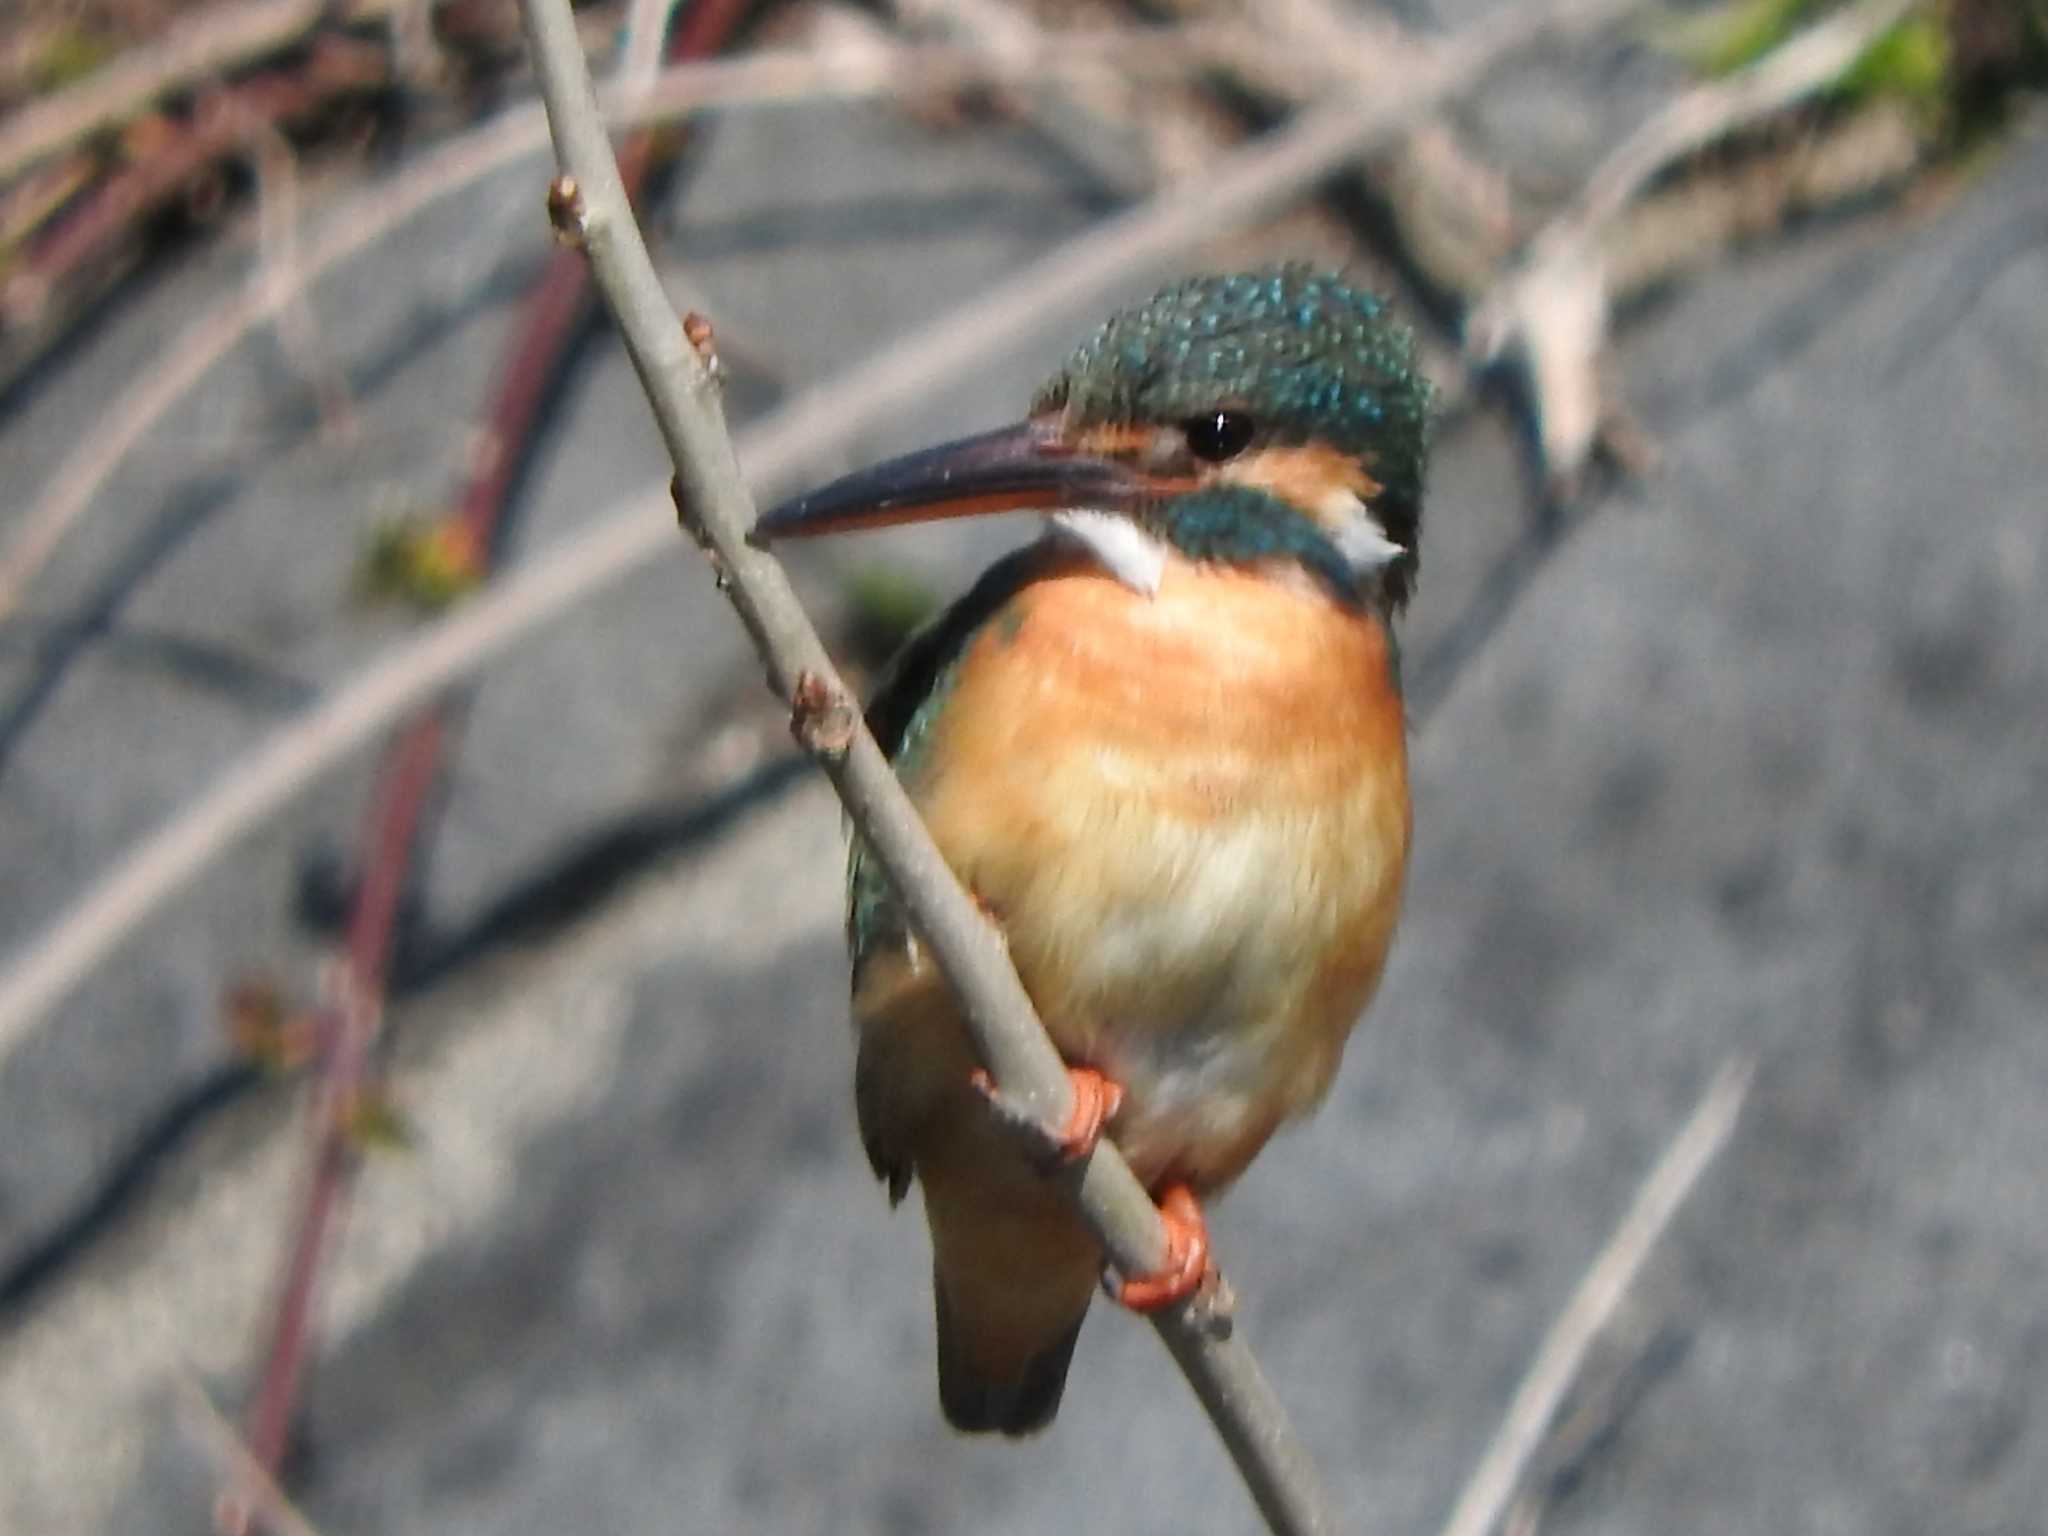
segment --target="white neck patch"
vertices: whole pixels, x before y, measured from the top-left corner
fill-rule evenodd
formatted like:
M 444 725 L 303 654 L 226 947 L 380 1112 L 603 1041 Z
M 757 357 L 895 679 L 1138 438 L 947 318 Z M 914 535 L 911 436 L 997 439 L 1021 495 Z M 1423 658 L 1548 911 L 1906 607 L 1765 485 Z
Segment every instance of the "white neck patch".
M 1048 526 L 1085 548 L 1115 578 L 1130 589 L 1148 597 L 1157 595 L 1168 560 L 1164 543 L 1126 516 L 1090 509 L 1067 509 L 1048 514 Z
M 1403 547 L 1389 538 L 1384 528 L 1364 501 L 1347 488 L 1331 491 L 1320 511 L 1326 521 L 1325 527 L 1340 554 L 1355 573 L 1362 575 L 1381 569 L 1406 553 Z

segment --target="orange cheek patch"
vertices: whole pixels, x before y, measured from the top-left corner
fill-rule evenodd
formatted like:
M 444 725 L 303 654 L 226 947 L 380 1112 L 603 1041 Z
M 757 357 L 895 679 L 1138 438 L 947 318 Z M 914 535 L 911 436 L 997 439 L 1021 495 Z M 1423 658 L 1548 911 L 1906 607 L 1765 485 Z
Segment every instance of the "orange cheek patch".
M 1356 460 L 1322 443 L 1267 448 L 1223 467 L 1219 479 L 1263 491 L 1312 517 L 1331 531 L 1335 531 L 1335 518 L 1326 510 L 1338 497 L 1349 495 L 1367 503 L 1383 489 Z

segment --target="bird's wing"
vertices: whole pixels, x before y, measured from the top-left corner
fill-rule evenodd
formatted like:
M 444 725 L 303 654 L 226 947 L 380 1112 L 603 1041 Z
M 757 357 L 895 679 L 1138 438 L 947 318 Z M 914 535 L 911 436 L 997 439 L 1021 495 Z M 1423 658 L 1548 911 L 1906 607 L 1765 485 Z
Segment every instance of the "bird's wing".
M 847 922 L 855 1013 L 862 1023 L 855 1082 L 856 1110 L 864 1147 L 877 1176 L 886 1181 L 893 1204 L 907 1191 L 912 1171 L 909 1143 L 923 1114 L 922 1082 L 935 1063 L 904 1058 L 919 1054 L 933 1032 L 914 1024 L 910 1015 L 952 1010 L 945 987 L 916 960 L 908 918 L 880 866 L 856 834 L 849 853 Z M 916 799 L 919 746 L 949 688 L 952 670 L 978 630 L 1044 567 L 1035 545 L 1000 560 L 968 592 L 907 642 L 889 666 L 867 712 L 868 725 Z M 972 1062 L 961 1062 L 957 1073 L 964 1077 Z
M 865 714 L 868 727 L 909 787 L 914 801 L 921 745 L 950 686 L 952 670 L 974 636 L 1019 590 L 1043 574 L 1052 556 L 1042 541 L 1014 552 L 991 567 L 968 592 L 910 638 L 889 664 Z M 847 927 L 856 993 L 865 963 L 880 951 L 900 953 L 910 937 L 907 921 L 881 869 L 856 834 L 849 853 Z

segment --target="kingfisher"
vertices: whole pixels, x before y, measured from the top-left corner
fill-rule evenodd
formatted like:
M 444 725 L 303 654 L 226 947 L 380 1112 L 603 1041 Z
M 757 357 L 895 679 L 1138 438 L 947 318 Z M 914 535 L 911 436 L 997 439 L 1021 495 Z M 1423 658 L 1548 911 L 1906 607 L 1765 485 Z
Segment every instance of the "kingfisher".
M 1209 1272 L 1201 1201 L 1231 1185 L 1279 1126 L 1321 1100 L 1385 964 L 1402 896 L 1411 822 L 1395 619 L 1414 584 L 1432 390 L 1417 368 L 1413 339 L 1380 298 L 1332 274 L 1294 266 L 1184 279 L 1110 318 L 1037 393 L 1026 420 L 855 473 L 776 508 L 757 523 L 758 541 L 1029 508 L 1045 514 L 1044 536 L 1002 560 L 895 657 L 866 716 L 949 865 L 994 923 L 1073 1080 L 1075 1111 L 1055 1150 L 1077 1160 L 1107 1133 L 1160 1205 L 1170 1251 L 1159 1273 L 1118 1277 L 1111 1292 L 1141 1312 L 1184 1300 Z M 998 1113 L 954 998 L 882 872 L 855 838 L 848 879 L 857 1120 L 866 1153 L 894 1204 L 919 1183 L 932 1239 L 940 1406 L 958 1430 L 1021 1436 L 1052 1422 L 1105 1257 L 1061 1186 Z

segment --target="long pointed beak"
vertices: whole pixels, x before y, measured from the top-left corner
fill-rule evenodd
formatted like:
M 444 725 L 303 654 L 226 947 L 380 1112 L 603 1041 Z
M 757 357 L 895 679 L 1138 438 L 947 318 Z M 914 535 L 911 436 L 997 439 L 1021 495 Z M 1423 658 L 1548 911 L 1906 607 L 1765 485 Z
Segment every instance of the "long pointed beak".
M 1021 509 L 1093 508 L 1108 511 L 1125 510 L 1171 486 L 1118 461 L 1078 451 L 1050 422 L 1034 420 L 916 452 L 847 476 L 775 507 L 758 520 L 751 538 L 758 545 L 774 540 Z

